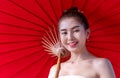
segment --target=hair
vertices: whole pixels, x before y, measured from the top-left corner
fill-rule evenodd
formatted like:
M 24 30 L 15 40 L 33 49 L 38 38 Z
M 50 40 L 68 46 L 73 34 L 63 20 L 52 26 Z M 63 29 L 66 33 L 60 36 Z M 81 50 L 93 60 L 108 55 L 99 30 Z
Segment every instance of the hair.
M 88 29 L 89 27 L 89 25 L 87 19 L 83 13 L 79 11 L 77 7 L 72 7 L 69 9 L 65 10 L 62 14 L 62 15 L 59 20 L 58 24 L 59 26 L 60 20 L 61 22 L 64 18 L 75 17 L 77 21 L 79 21 L 82 25 L 83 23 L 84 29 Z

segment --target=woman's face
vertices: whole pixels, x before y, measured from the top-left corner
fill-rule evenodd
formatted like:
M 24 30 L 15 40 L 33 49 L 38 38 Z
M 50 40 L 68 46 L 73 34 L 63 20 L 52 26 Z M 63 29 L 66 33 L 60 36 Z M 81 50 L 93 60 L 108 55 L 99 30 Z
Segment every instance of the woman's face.
M 76 17 L 68 17 L 70 18 L 65 18 L 60 21 L 59 25 L 60 39 L 62 44 L 68 51 L 73 52 L 74 52 L 82 50 L 85 46 L 86 41 L 86 37 L 87 39 L 89 35 L 89 31 L 84 29 L 83 25 L 78 21 L 74 18 Z

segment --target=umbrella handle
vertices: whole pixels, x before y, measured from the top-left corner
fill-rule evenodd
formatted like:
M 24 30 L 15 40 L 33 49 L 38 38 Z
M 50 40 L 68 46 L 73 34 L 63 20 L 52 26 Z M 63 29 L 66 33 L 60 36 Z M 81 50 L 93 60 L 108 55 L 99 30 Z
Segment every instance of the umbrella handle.
M 62 54 L 60 54 L 57 61 L 56 69 L 55 78 L 58 78 L 60 69 L 60 65 L 61 59 Z

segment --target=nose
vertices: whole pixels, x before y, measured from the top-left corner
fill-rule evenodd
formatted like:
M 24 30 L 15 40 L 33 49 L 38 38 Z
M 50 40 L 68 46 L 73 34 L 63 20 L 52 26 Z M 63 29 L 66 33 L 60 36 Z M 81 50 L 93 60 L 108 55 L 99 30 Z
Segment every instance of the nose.
M 69 41 L 72 41 L 74 38 L 73 33 L 71 32 L 69 32 L 67 37 Z

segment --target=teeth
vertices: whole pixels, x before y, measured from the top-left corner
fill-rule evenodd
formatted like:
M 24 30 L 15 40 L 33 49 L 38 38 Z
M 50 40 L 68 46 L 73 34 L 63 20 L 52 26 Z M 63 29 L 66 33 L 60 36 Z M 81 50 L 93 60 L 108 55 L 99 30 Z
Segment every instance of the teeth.
M 73 43 L 69 43 L 71 44 L 75 44 L 75 42 L 71 42 Z

